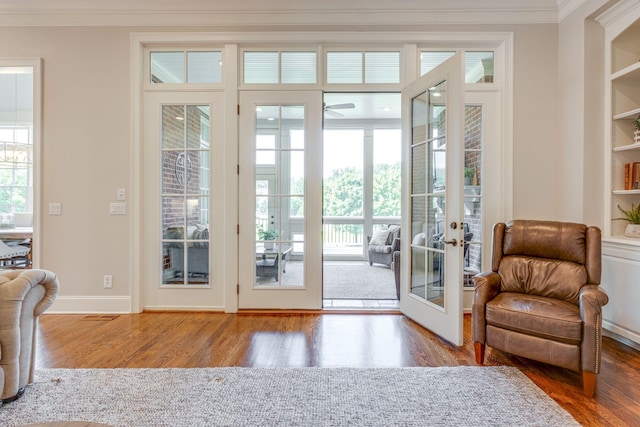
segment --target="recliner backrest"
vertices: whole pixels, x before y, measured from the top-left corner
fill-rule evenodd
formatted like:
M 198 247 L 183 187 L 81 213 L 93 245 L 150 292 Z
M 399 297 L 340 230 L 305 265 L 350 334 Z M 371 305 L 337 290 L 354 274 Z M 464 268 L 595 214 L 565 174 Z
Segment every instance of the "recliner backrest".
M 501 277 L 501 290 L 505 292 L 519 292 L 562 299 L 577 304 L 581 287 L 587 283 L 600 284 L 600 230 L 596 227 L 588 227 L 582 224 L 550 221 L 515 220 L 506 224 L 502 223 L 494 225 L 494 234 L 492 267 Z

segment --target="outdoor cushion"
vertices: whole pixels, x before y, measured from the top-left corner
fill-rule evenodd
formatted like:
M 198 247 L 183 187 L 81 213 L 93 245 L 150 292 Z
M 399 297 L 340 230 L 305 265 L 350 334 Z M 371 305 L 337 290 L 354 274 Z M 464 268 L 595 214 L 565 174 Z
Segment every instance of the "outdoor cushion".
M 372 252 L 377 253 L 388 254 L 392 252 L 392 246 L 384 245 L 370 245 L 369 247 L 369 251 Z
M 375 232 L 369 243 L 369 245 L 375 246 L 378 245 L 388 245 L 387 241 L 390 233 L 388 230 L 380 230 Z

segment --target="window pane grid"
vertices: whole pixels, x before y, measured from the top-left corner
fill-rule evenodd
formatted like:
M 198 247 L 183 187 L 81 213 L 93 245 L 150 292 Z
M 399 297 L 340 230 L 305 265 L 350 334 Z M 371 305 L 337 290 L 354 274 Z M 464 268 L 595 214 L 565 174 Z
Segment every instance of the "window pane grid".
M 209 286 L 209 264 L 210 160 L 210 129 L 209 105 L 178 105 L 163 105 L 162 110 L 162 137 L 160 150 L 162 165 L 161 187 L 162 221 L 162 284 L 166 286 Z

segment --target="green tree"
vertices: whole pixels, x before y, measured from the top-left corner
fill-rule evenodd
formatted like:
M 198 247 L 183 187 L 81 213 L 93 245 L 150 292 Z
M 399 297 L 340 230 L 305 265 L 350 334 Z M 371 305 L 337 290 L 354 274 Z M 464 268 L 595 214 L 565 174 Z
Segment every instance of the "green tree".
M 384 164 L 376 165 L 373 180 L 373 202 L 374 216 L 400 216 L 401 212 L 401 167 L 400 162 L 393 164 Z
M 324 191 L 323 214 L 326 216 L 363 216 L 363 194 L 362 171 L 353 167 L 347 168 L 337 169 L 332 171 L 331 175 L 324 180 Z

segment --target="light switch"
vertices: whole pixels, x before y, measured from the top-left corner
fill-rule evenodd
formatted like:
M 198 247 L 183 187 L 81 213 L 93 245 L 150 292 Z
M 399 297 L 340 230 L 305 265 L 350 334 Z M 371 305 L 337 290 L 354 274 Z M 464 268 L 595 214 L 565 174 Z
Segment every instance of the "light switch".
M 126 215 L 126 203 L 110 203 L 109 210 L 110 215 Z
M 117 191 L 117 200 L 120 201 L 125 201 L 126 199 L 126 189 L 124 188 L 118 188 Z
M 49 215 L 61 215 L 61 203 L 55 202 L 51 203 L 49 203 Z

